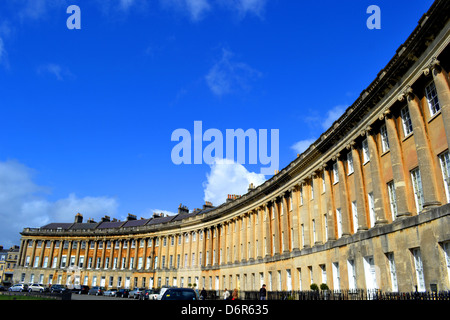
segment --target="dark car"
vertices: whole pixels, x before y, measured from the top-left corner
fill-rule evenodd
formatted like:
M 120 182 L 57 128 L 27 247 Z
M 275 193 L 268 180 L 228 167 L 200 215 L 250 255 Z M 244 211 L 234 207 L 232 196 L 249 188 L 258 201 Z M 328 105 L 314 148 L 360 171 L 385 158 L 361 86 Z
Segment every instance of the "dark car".
M 105 287 L 95 286 L 93 287 L 88 291 L 88 295 L 103 295 L 103 294 L 106 289 Z
M 72 293 L 82 294 L 86 294 L 88 293 L 90 289 L 89 286 L 84 285 L 80 285 L 82 286 L 79 286 L 79 288 L 76 288 L 72 289 Z
M 154 289 L 145 289 L 145 290 L 140 292 L 140 296 L 139 299 L 142 300 L 150 300 L 150 295 L 154 294 L 156 293 Z
M 170 288 L 164 292 L 161 298 L 161 300 L 198 300 L 198 298 L 196 293 L 193 289 L 185 288 Z
M 51 285 L 50 290 L 51 293 L 61 293 L 67 290 L 65 286 L 60 284 L 53 284 L 55 285 Z
M 120 297 L 127 298 L 129 294 L 129 291 L 131 290 L 127 289 L 119 289 L 116 294 L 116 297 Z

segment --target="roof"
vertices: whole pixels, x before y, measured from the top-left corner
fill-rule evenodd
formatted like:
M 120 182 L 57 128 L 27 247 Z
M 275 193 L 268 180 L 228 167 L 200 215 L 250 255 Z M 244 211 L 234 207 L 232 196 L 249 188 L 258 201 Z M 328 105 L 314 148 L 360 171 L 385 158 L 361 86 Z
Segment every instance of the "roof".
M 65 229 L 63 230 L 69 229 L 72 225 L 74 223 L 50 223 L 42 227 L 40 228 L 42 229 Z
M 146 224 L 152 219 L 141 219 L 137 220 L 129 220 L 125 222 L 126 223 L 121 226 L 123 227 L 128 227 L 141 226 Z

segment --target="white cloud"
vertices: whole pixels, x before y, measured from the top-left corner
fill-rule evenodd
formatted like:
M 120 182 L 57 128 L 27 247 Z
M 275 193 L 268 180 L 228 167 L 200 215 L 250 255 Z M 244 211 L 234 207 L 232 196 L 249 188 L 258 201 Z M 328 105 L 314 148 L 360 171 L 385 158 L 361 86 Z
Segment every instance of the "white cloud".
M 306 140 L 301 140 L 297 142 L 293 145 L 291 147 L 296 153 L 300 154 L 304 152 L 310 145 L 316 141 L 316 139 L 304 139 Z
M 204 192 L 204 200 L 212 202 L 216 207 L 226 201 L 228 194 L 233 194 L 242 195 L 248 192 L 248 188 L 251 182 L 256 187 L 264 183 L 266 179 L 264 175 L 248 171 L 244 166 L 229 159 L 215 159 L 214 163 L 210 167 L 211 171 L 207 176 L 207 181 L 203 182 Z
M 113 216 L 117 213 L 118 203 L 115 198 L 104 196 L 95 197 L 87 196 L 81 198 L 72 193 L 66 198 L 60 199 L 56 201 L 50 201 L 46 198 L 50 193 L 49 188 L 37 185 L 33 180 L 36 172 L 26 166 L 14 160 L 9 160 L 4 162 L 0 162 L 0 243 L 5 247 L 9 247 L 15 244 L 17 245 L 20 238 L 20 232 L 26 227 L 40 227 L 51 222 L 73 222 L 75 214 L 79 212 L 86 218 L 90 217 L 98 220 L 105 215 L 109 215 Z
M 261 77 L 261 73 L 242 62 L 235 62 L 233 59 L 233 52 L 223 48 L 220 60 L 213 65 L 205 77 L 206 82 L 211 91 L 215 94 L 219 96 L 231 93 L 237 90 L 248 89 L 250 87 L 249 83 L 257 78 Z
M 164 213 L 165 216 L 170 215 L 168 216 L 173 216 L 178 214 L 178 212 L 174 212 L 166 210 L 160 209 L 148 209 L 144 216 L 150 218 L 152 217 L 154 213 Z
M 324 130 L 326 130 L 331 127 L 331 126 L 345 111 L 347 107 L 348 106 L 342 105 L 338 105 L 332 108 L 333 109 L 328 110 L 326 118 L 322 120 L 321 125 Z

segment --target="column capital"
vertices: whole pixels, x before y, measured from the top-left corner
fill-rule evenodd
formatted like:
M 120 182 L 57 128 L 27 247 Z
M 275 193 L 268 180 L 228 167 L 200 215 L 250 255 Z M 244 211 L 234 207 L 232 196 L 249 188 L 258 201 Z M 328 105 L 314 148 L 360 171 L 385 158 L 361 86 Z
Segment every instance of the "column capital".
M 440 62 L 437 58 L 438 57 L 432 57 L 429 63 L 425 69 L 424 68 L 423 73 L 425 76 L 429 76 L 429 74 L 435 70 L 439 73 L 442 69 Z
M 405 101 L 405 99 L 408 101 L 410 101 L 411 98 L 412 100 L 415 96 L 414 92 L 411 86 L 409 85 L 407 86 L 406 86 L 402 92 L 398 95 L 397 100 L 401 102 Z
M 337 153 L 336 153 L 331 157 L 332 161 L 335 161 L 339 159 L 341 155 L 340 154 L 338 151 Z
M 351 150 L 356 144 L 357 143 L 353 140 L 347 144 L 346 147 L 347 150 Z

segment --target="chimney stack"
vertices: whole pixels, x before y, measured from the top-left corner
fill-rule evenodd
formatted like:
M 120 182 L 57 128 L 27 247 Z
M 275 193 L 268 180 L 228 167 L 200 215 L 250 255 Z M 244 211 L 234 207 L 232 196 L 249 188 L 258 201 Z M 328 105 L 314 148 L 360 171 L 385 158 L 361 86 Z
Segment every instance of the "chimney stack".
M 213 204 L 211 202 L 207 201 L 205 201 L 205 204 L 203 206 L 203 210 L 211 208 L 214 208 Z
M 136 215 L 135 215 L 128 213 L 127 220 L 128 221 L 133 220 L 137 220 L 137 219 Z
M 183 206 L 181 203 L 178 208 L 178 214 L 188 214 L 189 212 L 189 210 L 187 206 Z
M 73 222 L 78 223 L 82 223 L 83 221 L 83 217 L 81 213 L 77 213 L 75 216 L 75 221 Z

